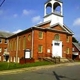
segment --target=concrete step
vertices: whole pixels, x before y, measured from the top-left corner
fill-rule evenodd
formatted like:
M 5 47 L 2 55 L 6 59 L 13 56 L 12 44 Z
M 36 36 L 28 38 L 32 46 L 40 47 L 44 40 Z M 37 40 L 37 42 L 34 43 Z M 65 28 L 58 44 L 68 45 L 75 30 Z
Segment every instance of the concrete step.
M 75 62 L 71 59 L 61 58 L 55 58 L 49 57 L 45 57 L 42 59 L 49 62 L 60 63 L 64 63 L 71 62 Z
M 61 63 L 70 62 L 75 62 L 71 59 L 61 58 L 60 61 Z
M 50 62 L 56 63 L 60 63 L 60 60 L 59 59 L 55 59 L 50 57 L 44 57 L 43 60 Z

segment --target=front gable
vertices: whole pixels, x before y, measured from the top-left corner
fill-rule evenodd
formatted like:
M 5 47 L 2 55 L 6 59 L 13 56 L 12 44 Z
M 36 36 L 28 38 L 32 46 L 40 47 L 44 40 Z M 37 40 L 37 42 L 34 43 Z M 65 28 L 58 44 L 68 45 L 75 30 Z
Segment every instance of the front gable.
M 63 27 L 59 25 L 55 25 L 55 26 L 49 28 L 61 31 L 66 31 Z
M 68 28 L 64 25 L 63 26 L 59 24 L 56 24 L 49 27 L 49 28 L 53 30 L 65 32 L 71 34 L 73 34 L 73 32 Z

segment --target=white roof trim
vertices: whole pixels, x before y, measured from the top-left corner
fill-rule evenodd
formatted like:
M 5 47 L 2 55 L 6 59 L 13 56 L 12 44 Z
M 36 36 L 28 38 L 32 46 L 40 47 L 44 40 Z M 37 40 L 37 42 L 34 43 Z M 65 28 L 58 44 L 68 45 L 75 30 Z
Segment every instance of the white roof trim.
M 53 27 L 57 25 L 60 25 L 62 29 L 63 28 L 67 33 L 71 34 L 75 34 L 73 32 L 64 25 L 62 25 L 58 23 L 53 25 L 49 26 L 52 27 Z M 65 26 L 65 27 L 64 28 L 64 26 Z

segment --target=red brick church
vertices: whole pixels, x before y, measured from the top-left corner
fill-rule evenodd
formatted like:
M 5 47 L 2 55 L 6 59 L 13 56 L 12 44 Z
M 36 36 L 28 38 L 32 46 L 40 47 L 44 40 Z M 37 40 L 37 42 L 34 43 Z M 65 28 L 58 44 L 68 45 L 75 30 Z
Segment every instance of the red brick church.
M 63 17 L 63 2 L 62 2 L 59 0 L 48 0 L 44 5 L 44 15 L 43 22 L 21 32 L 13 35 L 8 38 L 9 42 L 8 47 L 9 57 L 9 61 L 12 62 L 20 62 L 20 59 L 25 58 L 25 59 L 29 59 L 33 58 L 35 61 L 39 59 L 39 58 L 48 57 L 58 57 L 58 56 L 62 58 L 68 58 L 66 57 L 72 58 L 72 37 L 73 33 L 65 24 L 64 26 Z M 49 7 L 51 8 L 51 12 L 47 14 L 48 10 L 47 11 L 48 7 Z

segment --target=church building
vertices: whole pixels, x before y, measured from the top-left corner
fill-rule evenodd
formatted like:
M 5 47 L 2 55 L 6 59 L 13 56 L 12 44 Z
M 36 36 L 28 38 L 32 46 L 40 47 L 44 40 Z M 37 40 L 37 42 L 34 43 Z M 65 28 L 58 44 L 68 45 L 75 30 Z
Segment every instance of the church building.
M 39 58 L 49 57 L 53 57 L 68 58 L 72 58 L 72 40 L 73 32 L 64 24 L 63 19 L 64 18 L 63 11 L 63 2 L 60 0 L 48 0 L 44 5 L 44 13 L 43 22 L 27 29 L 23 31 L 13 35 L 8 38 L 9 40 L 8 48 L 9 54 L 9 61 L 12 62 L 17 62 L 19 63 L 22 58 L 29 59 L 34 59 L 35 61 L 41 59 Z

